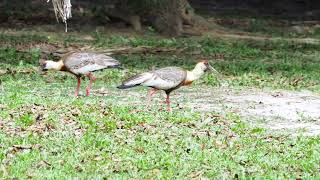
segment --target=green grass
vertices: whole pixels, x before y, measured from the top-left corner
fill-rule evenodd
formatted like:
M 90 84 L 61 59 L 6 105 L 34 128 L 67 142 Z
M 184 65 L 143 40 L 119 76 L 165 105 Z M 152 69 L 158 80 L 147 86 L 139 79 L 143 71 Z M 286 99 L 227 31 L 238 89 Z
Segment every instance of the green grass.
M 132 99 L 141 97 L 129 97 L 125 100 L 111 94 L 116 91 L 116 86 L 125 78 L 136 73 L 148 70 L 153 66 L 160 67 L 175 65 L 191 69 L 199 58 L 209 58 L 212 64 L 224 77 L 222 81 L 228 83 L 231 88 L 249 88 L 297 90 L 308 90 L 320 93 L 319 79 L 320 59 L 318 46 L 281 41 L 277 42 L 229 41 L 211 37 L 191 38 L 161 38 L 150 36 L 133 36 L 116 35 L 109 37 L 94 31 L 94 41 L 85 42 L 71 36 L 63 41 L 53 38 L 53 42 L 68 46 L 80 43 L 101 48 L 128 46 L 146 46 L 176 48 L 187 48 L 180 54 L 135 54 L 114 56 L 124 64 L 125 70 L 108 70 L 96 73 L 98 79 L 93 89 L 106 88 L 108 95 L 73 98 L 73 92 L 76 81 L 74 77 L 59 72 L 41 76 L 36 69 L 40 54 L 39 50 L 16 51 L 15 46 L 20 38 L 27 38 L 21 43 L 32 43 L 42 41 L 42 36 L 33 36 L 29 39 L 24 36 L 14 38 L 3 33 L 0 38 L 12 43 L 11 47 L 1 47 L 0 52 L 0 69 L 7 72 L 1 76 L 0 93 L 0 178 L 67 178 L 71 177 L 125 179 L 133 178 L 154 179 L 185 179 L 201 176 L 211 179 L 230 178 L 265 178 L 270 179 L 319 178 L 320 162 L 320 137 L 291 136 L 284 134 L 271 134 L 268 130 L 251 126 L 242 120 L 240 116 L 233 112 L 209 112 L 205 113 L 186 108 L 182 110 L 177 109 L 172 113 L 161 111 L 155 106 L 150 110 L 145 109 L 144 98 L 137 103 L 131 103 Z M 194 85 L 207 88 L 220 85 L 214 75 L 206 75 Z M 138 88 L 131 91 L 145 92 Z
M 281 135 L 269 135 L 265 130 L 248 126 L 233 113 L 221 118 L 217 118 L 215 113 L 195 113 L 179 111 L 172 114 L 155 110 L 145 111 L 142 107 L 116 106 L 114 102 L 95 97 L 75 99 L 67 96 L 56 96 L 44 97 L 40 95 L 26 94 L 15 96 L 16 92 L 6 93 L 12 100 L 8 101 L 9 97 L 4 97 L 7 103 L 0 116 L 4 124 L 9 124 L 10 121 L 18 121 L 15 125 L 4 127 L 0 134 L 2 141 L 1 145 L 0 158 L 3 163 L 2 176 L 9 177 L 73 177 L 77 176 L 84 177 L 134 178 L 142 177 L 146 178 L 154 176 L 167 179 L 178 177 L 182 178 L 197 172 L 208 178 L 219 177 L 245 177 L 294 178 L 301 176 L 305 178 L 318 175 L 320 158 L 319 145 L 319 138 L 297 137 L 289 137 Z M 23 150 L 11 148 L 15 145 L 32 146 L 32 149 Z M 6 134 L 10 128 L 14 129 L 12 134 Z M 34 90 L 39 91 L 40 87 Z M 137 111 L 133 115 L 132 111 Z

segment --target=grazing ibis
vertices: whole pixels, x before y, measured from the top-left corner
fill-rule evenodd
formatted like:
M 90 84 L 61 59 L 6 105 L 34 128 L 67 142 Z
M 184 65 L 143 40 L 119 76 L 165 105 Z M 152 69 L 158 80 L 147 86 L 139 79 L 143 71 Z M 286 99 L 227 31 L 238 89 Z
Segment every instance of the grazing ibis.
M 154 94 L 158 91 L 161 90 L 165 91 L 166 95 L 166 101 L 168 111 L 172 111 L 170 104 L 170 93 L 174 90 L 178 89 L 182 86 L 190 85 L 194 81 L 198 79 L 207 71 L 217 71 L 211 66 L 207 60 L 204 60 L 197 63 L 195 67 L 192 71 L 185 70 L 181 68 L 177 67 L 167 67 L 138 74 L 126 80 L 120 86 L 116 87 L 120 89 L 125 89 L 141 85 L 142 86 L 150 87 L 151 88 L 148 93 L 148 97 L 147 106 L 149 106 L 151 102 L 152 96 Z
M 52 70 L 61 71 L 65 71 L 70 73 L 76 76 L 78 82 L 76 87 L 75 96 L 78 96 L 81 82 L 81 76 L 85 75 L 90 79 L 89 83 L 86 89 L 86 95 L 89 96 L 93 81 L 97 80 L 91 72 L 108 68 L 119 68 L 121 64 L 116 60 L 106 55 L 90 52 L 72 52 L 63 56 L 60 61 L 54 62 L 56 61 L 46 60 L 40 59 L 39 64 L 40 62 L 40 67 L 42 71 Z

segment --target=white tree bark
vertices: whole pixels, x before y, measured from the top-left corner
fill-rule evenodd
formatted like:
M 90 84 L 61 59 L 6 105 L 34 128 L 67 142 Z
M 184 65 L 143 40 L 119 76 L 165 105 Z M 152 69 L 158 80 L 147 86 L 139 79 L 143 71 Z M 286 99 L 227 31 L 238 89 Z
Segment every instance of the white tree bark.
M 67 33 L 67 20 L 72 17 L 71 10 L 72 5 L 71 4 L 70 0 L 52 0 L 53 5 L 55 13 L 56 18 L 59 23 L 59 18 L 61 18 L 63 23 L 65 23 L 65 30 Z M 51 0 L 47 0 L 48 3 Z

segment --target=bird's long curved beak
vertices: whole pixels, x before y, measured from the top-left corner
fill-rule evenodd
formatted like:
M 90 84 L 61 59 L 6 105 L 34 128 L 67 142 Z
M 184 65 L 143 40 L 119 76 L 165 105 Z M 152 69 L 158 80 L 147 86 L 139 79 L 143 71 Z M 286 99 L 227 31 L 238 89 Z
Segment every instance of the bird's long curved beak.
M 221 79 L 221 74 L 214 68 L 210 65 L 208 67 L 208 71 L 216 75 L 217 75 L 218 78 Z
M 208 65 L 208 71 L 216 74 L 219 74 L 219 72 L 210 65 Z
M 45 68 L 45 60 L 41 59 L 39 61 L 39 66 L 38 71 L 41 73 L 43 73 L 48 70 L 46 69 Z
M 48 72 L 48 70 L 43 68 L 41 65 L 38 69 L 38 73 L 41 75 L 46 75 Z

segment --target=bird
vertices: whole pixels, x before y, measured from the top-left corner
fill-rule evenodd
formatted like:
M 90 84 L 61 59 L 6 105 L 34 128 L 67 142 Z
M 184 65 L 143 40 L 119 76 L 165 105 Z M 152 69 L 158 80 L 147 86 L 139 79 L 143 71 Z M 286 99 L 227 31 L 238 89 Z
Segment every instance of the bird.
M 165 67 L 157 70 L 153 70 L 135 75 L 132 77 L 124 81 L 121 85 L 116 88 L 121 89 L 126 89 L 138 86 L 144 86 L 152 88 L 148 91 L 147 106 L 149 108 L 153 95 L 160 90 L 165 91 L 166 95 L 166 99 L 165 101 L 167 105 L 167 109 L 170 113 L 172 110 L 170 106 L 170 93 L 175 90 L 183 86 L 191 85 L 193 81 L 199 79 L 204 73 L 208 71 L 218 72 L 210 65 L 208 60 L 200 60 L 196 65 L 193 70 L 189 71 L 178 67 Z
M 94 71 L 96 71 L 108 68 L 121 68 L 121 63 L 113 58 L 104 54 L 101 54 L 93 52 L 71 52 L 62 56 L 62 58 L 58 61 L 47 60 L 41 59 L 39 61 L 41 71 L 46 71 L 50 70 L 63 71 L 68 72 L 76 76 L 77 80 L 77 86 L 75 92 L 76 98 L 79 94 L 81 81 L 81 77 L 85 75 L 90 79 L 89 83 L 86 89 L 86 96 L 90 95 L 92 84 L 96 79 L 93 74 Z

